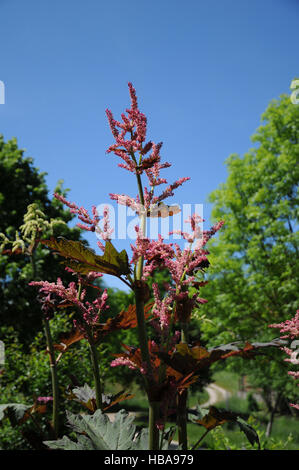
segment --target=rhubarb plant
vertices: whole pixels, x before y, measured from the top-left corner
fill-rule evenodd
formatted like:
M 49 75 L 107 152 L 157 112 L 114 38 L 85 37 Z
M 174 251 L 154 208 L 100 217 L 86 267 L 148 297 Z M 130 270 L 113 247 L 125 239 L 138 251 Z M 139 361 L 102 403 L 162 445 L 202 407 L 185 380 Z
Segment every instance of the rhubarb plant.
M 110 193 L 112 200 L 133 210 L 138 217 L 139 223 L 135 226 L 136 238 L 130 257 L 126 250 L 118 251 L 112 242 L 112 229 L 107 206 L 101 217 L 95 206 L 89 211 L 57 193 L 53 195 L 79 218 L 78 227 L 97 234 L 99 254 L 81 242 L 51 237 L 46 239 L 38 232 L 30 246 L 41 243 L 59 255 L 62 267 L 73 275 L 73 281 L 65 286 L 60 278 L 55 282 L 33 278 L 30 286 L 38 289 L 38 296 L 45 322 L 53 386 L 52 400 L 54 437 L 60 437 L 58 418 L 59 397 L 58 390 L 59 365 L 64 353 L 80 341 L 88 341 L 95 388 L 91 389 L 88 384 L 69 391 L 69 398 L 82 404 L 82 413 L 75 415 L 67 413 L 68 423 L 78 436 L 76 442 L 65 436 L 58 440 L 46 438 L 45 445 L 49 448 L 74 449 L 146 449 L 155 450 L 167 448 L 173 435 L 166 427 L 170 419 L 176 423 L 180 448 L 186 450 L 190 447 L 187 432 L 188 410 L 188 389 L 192 384 L 200 382 L 202 372 L 216 362 L 235 356 L 250 359 L 282 344 L 277 340 L 267 343 L 235 343 L 206 350 L 197 339 L 190 336 L 189 327 L 194 310 L 208 301 L 200 296 L 200 288 L 205 285 L 204 275 L 209 266 L 207 243 L 225 223 L 221 220 L 208 230 L 201 230 L 202 218 L 194 212 L 188 219 L 189 231 L 172 231 L 184 241 L 184 249 L 176 242 L 166 242 L 160 234 L 158 239 L 150 239 L 146 232 L 148 220 L 152 217 L 171 217 L 180 211 L 179 207 L 165 204 L 165 200 L 174 195 L 174 191 L 191 178 L 182 177 L 170 184 L 160 172 L 172 166 L 161 159 L 162 144 L 147 140 L 147 117 L 140 111 L 134 86 L 129 82 L 131 105 L 121 116 L 121 121 L 116 120 L 109 109 L 106 113 L 114 141 L 107 151 L 120 159 L 119 168 L 131 173 L 136 182 L 137 195 Z M 129 367 L 142 377 L 144 390 L 148 401 L 148 429 L 138 430 L 124 410 L 118 413 L 114 422 L 110 422 L 106 412 L 114 404 L 132 397 L 125 391 L 113 396 L 105 396 L 103 379 L 101 375 L 99 345 L 108 341 L 110 332 L 136 328 L 138 333 L 138 345 L 123 344 L 118 353 L 111 358 L 111 367 Z M 116 316 L 109 318 L 109 301 L 107 290 L 99 290 L 96 280 L 104 274 L 115 276 L 133 292 L 135 302 Z M 253 445 L 258 439 L 254 431 L 235 415 L 211 409 L 197 419 L 197 423 L 211 429 L 228 421 L 236 421 Z M 50 320 L 55 322 L 55 313 L 61 309 L 70 311 L 74 322 L 70 331 L 55 345 L 51 339 Z M 157 283 L 147 282 L 160 270 L 167 271 L 170 279 L 163 295 Z M 87 297 L 90 287 L 96 292 L 92 300 Z

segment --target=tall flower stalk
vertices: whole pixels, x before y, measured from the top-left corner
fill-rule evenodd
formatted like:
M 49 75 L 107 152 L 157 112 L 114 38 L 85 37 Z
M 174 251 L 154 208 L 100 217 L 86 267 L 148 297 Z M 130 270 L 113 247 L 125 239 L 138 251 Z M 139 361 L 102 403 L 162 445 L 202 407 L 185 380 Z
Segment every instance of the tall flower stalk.
M 97 273 L 104 273 L 116 276 L 133 290 L 135 298 L 135 308 L 123 313 L 111 322 L 110 328 L 114 323 L 124 328 L 137 326 L 139 348 L 125 346 L 127 352 L 118 354 L 111 363 L 112 367 L 123 365 L 139 371 L 143 377 L 149 405 L 149 450 L 158 450 L 161 445 L 158 432 L 162 429 L 161 440 L 166 422 L 176 406 L 178 413 L 179 440 L 183 448 L 187 449 L 187 388 L 198 379 L 195 372 L 181 370 L 168 366 L 173 356 L 182 346 L 188 351 L 188 326 L 192 310 L 205 301 L 198 294 L 198 276 L 208 265 L 205 243 L 221 228 L 222 222 L 217 224 L 209 231 L 201 231 L 199 224 L 203 221 L 195 214 L 187 220 L 191 226 L 191 233 L 179 232 L 183 239 L 189 243 L 188 247 L 182 250 L 178 244 L 166 243 L 160 235 L 157 240 L 148 239 L 146 232 L 147 218 L 152 217 L 169 217 L 181 210 L 176 206 L 167 206 L 163 201 L 174 194 L 175 190 L 191 178 L 183 177 L 170 184 L 159 173 L 170 166 L 170 162 L 161 162 L 162 143 L 146 142 L 147 118 L 139 109 L 134 87 L 129 83 L 131 106 L 121 115 L 122 121 L 116 121 L 110 109 L 106 112 L 115 143 L 108 148 L 107 153 L 113 153 L 122 160 L 118 166 L 135 175 L 138 194 L 134 197 L 124 194 L 110 193 L 111 199 L 134 210 L 139 217 L 139 223 L 136 227 L 136 241 L 132 247 L 132 258 L 129 264 L 125 250 L 119 253 L 112 244 L 108 210 L 104 210 L 102 221 L 94 206 L 91 214 L 85 209 L 55 193 L 55 197 L 68 206 L 71 212 L 77 215 L 80 221 L 77 225 L 82 229 L 97 233 L 103 239 L 97 243 L 104 255 L 99 256 L 78 242 L 51 239 L 42 242 L 65 258 L 65 264 L 81 278 Z M 43 293 L 60 299 L 58 306 L 68 305 L 76 308 L 79 314 L 77 326 L 89 343 L 95 382 L 97 407 L 102 409 L 101 396 L 102 388 L 97 357 L 96 345 L 105 328 L 100 319 L 102 310 L 107 307 L 105 293 L 92 304 L 84 300 L 86 290 L 77 290 L 74 283 L 65 288 L 59 279 L 57 283 L 35 282 Z M 169 271 L 170 281 L 163 298 L 155 282 L 151 294 L 147 279 L 160 269 Z M 151 296 L 154 300 L 149 320 L 147 303 Z M 149 337 L 148 321 L 155 332 L 155 341 Z M 189 289 L 193 286 L 197 287 L 196 294 L 189 296 Z M 157 189 L 165 183 L 167 187 L 157 194 Z M 137 316 L 132 318 L 132 311 Z
M 52 426 L 54 438 L 57 438 L 59 434 L 59 386 L 57 368 L 56 356 L 51 332 L 50 323 L 50 319 L 53 315 L 53 310 L 54 306 L 53 303 L 49 302 L 49 298 L 39 297 L 39 301 L 41 302 L 42 306 L 42 310 L 43 316 L 42 320 L 44 331 L 47 351 L 49 358 L 51 378 L 52 392 Z M 35 280 L 37 276 L 36 270 L 35 255 L 35 244 L 30 252 L 30 259 L 32 270 L 32 278 Z M 32 281 L 33 283 L 37 281 Z
M 52 414 L 52 425 L 54 433 L 54 437 L 57 438 L 59 434 L 59 386 L 57 368 L 56 358 L 50 327 L 49 320 L 44 317 L 43 322 L 47 347 L 47 349 L 49 356 L 51 376 L 52 390 L 53 403 Z
M 111 111 L 106 109 L 107 115 L 115 143 L 108 148 L 108 153 L 112 152 L 122 160 L 119 166 L 136 175 L 138 191 L 136 198 L 120 194 L 110 194 L 111 199 L 132 208 L 140 216 L 140 225 L 136 227 L 137 235 L 136 246 L 132 246 L 133 254 L 132 263 L 136 266 L 134 287 L 140 348 L 142 360 L 146 369 L 145 377 L 146 389 L 149 400 L 149 449 L 159 449 L 159 434 L 158 427 L 161 415 L 161 393 L 157 393 L 166 379 L 166 366 L 160 363 L 157 379 L 155 380 L 144 317 L 144 296 L 142 290 L 148 276 L 152 274 L 154 270 L 166 267 L 170 271 L 174 287 L 170 287 L 168 296 L 162 301 L 158 299 L 158 292 L 156 287 L 155 298 L 156 302 L 154 311 L 159 321 L 157 326 L 161 340 L 159 348 L 164 352 L 169 353 L 169 337 L 174 318 L 180 322 L 176 312 L 178 301 L 182 304 L 180 296 L 188 295 L 187 289 L 183 289 L 183 285 L 193 281 L 192 268 L 186 271 L 186 262 L 190 253 L 181 251 L 177 244 L 174 251 L 171 245 L 166 245 L 160 237 L 158 242 L 150 241 L 146 236 L 146 217 L 167 216 L 174 214 L 175 207 L 164 205 L 163 201 L 174 194 L 174 190 L 191 178 L 183 177 L 168 186 L 158 195 L 154 194 L 157 187 L 163 184 L 167 184 L 167 179 L 160 177 L 160 171 L 170 166 L 169 162 L 161 163 L 160 151 L 163 143 L 146 142 L 147 122 L 146 116 L 139 110 L 136 93 L 133 85 L 128 83 L 131 100 L 131 107 L 126 110 L 127 114 L 121 114 L 122 122 L 115 120 Z M 183 448 L 187 448 L 186 410 L 187 396 L 187 391 L 183 390 L 178 396 L 179 404 L 178 411 L 179 435 Z M 200 246 L 192 260 L 194 270 L 205 257 L 205 253 Z M 182 342 L 188 343 L 188 326 L 185 320 L 182 324 Z M 198 219 L 193 218 L 191 224 L 199 239 L 198 230 L 195 226 Z M 142 175 L 148 179 L 148 185 L 143 188 Z M 193 308 L 199 299 L 193 299 Z M 180 277 L 175 279 L 175 274 Z

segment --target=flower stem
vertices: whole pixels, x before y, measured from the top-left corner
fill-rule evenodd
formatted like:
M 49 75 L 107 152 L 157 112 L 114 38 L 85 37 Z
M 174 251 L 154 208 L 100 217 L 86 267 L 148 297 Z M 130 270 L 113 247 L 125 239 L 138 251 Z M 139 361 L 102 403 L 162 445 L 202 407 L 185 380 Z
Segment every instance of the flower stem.
M 142 291 L 137 284 L 135 291 L 136 313 L 137 318 L 139 343 L 141 352 L 142 360 L 146 365 L 147 371 L 147 376 L 145 380 L 146 391 L 149 399 L 149 450 L 159 450 L 159 431 L 156 424 L 159 416 L 159 410 L 160 406 L 159 402 L 152 400 L 150 395 L 152 387 L 154 384 L 154 380 L 152 374 L 152 369 L 148 344 L 148 339 L 144 315 L 144 301 Z M 141 236 L 144 237 L 146 233 L 146 215 L 144 209 L 144 199 L 142 183 L 140 175 L 137 173 L 136 175 L 140 201 L 143 208 L 142 214 L 140 216 L 140 222 Z M 143 263 L 144 261 L 141 255 L 137 262 L 136 277 L 136 281 L 141 281 L 143 272 Z M 132 156 L 136 162 L 134 154 Z
M 182 446 L 182 450 L 187 450 L 187 398 L 188 394 L 187 390 L 183 390 L 178 396 L 177 414 L 178 436 L 179 440 L 179 444 Z
M 95 385 L 96 399 L 96 403 L 97 409 L 103 410 L 102 409 L 103 406 L 102 401 L 102 388 L 100 372 L 98 357 L 98 351 L 95 343 L 93 337 L 92 332 L 88 325 L 86 323 L 85 328 L 87 334 L 89 346 L 93 373 Z
M 49 319 L 44 316 L 43 320 L 43 324 L 45 335 L 47 347 L 47 351 L 49 355 L 50 367 L 51 374 L 52 394 L 53 399 L 52 418 L 52 425 L 54 433 L 55 440 L 59 434 L 59 391 L 57 369 L 57 365 L 51 332 L 50 327 Z M 33 249 L 30 255 L 30 259 L 32 270 L 32 276 L 33 280 L 36 280 L 36 272 L 35 253 L 35 249 Z
M 177 420 L 178 430 L 179 443 L 182 447 L 182 450 L 187 450 L 187 408 L 188 392 L 185 388 L 178 396 Z M 187 344 L 188 344 L 188 323 L 181 323 L 181 342 Z
M 149 450 L 159 450 L 159 430 L 156 424 L 159 413 L 160 406 L 160 402 L 149 402 Z
M 101 409 L 101 411 L 103 406 L 102 403 L 102 390 L 100 373 L 99 368 L 98 356 L 98 352 L 96 347 L 93 343 L 89 343 L 93 372 L 95 382 L 96 400 L 97 409 Z
M 142 295 L 142 291 L 137 286 L 134 291 L 135 292 L 136 312 L 138 327 L 138 335 L 140 348 L 141 352 L 142 360 L 147 366 L 147 374 L 149 377 L 152 373 L 149 350 L 148 345 L 148 338 L 146 328 L 144 313 L 144 301 Z
M 210 431 L 210 429 L 207 429 L 204 433 L 192 448 L 191 450 L 195 450 L 198 446 L 200 443 L 206 436 Z
M 93 337 L 92 330 L 89 325 L 85 322 L 84 326 L 87 336 L 87 341 L 88 339 L 91 360 L 94 379 L 95 384 L 96 398 L 96 403 L 97 409 L 102 409 L 102 388 L 101 381 L 97 347 Z M 81 299 L 82 287 L 82 283 L 79 282 L 77 299 L 80 301 Z
M 58 385 L 57 366 L 54 347 L 48 319 L 44 318 L 43 323 L 47 345 L 47 349 L 49 354 L 51 375 L 52 389 L 53 402 L 52 417 L 52 424 L 54 432 L 54 437 L 57 438 L 59 433 L 59 390 Z

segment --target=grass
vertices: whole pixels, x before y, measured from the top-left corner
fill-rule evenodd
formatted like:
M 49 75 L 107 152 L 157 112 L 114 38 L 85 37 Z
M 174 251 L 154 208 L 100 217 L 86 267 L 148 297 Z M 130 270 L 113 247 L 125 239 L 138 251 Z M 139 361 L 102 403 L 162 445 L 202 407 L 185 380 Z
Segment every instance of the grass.
M 248 407 L 248 403 L 247 399 L 240 398 L 237 396 L 233 395 L 224 402 L 221 402 L 217 403 L 217 408 L 220 408 L 228 410 L 237 413 L 248 415 L 250 414 L 250 411 Z
M 261 449 L 274 450 L 299 450 L 299 438 L 298 419 L 290 417 L 278 417 L 274 426 L 272 436 L 266 440 L 265 435 L 266 425 L 257 422 L 253 423 L 249 420 L 251 424 L 258 433 L 261 444 Z M 253 448 L 246 438 L 244 434 L 237 425 L 224 425 L 224 426 L 213 429 L 203 440 L 200 444 L 200 448 L 208 450 L 239 450 L 243 449 L 250 450 L 257 450 L 257 444 Z M 205 431 L 203 427 L 189 422 L 187 426 L 188 434 L 188 439 L 190 448 L 198 441 Z M 143 427 L 147 426 L 146 420 L 141 418 L 136 418 L 136 424 Z M 172 440 L 178 441 L 177 430 Z M 174 425 L 174 423 L 168 422 L 166 428 Z
M 294 441 L 294 445 L 296 446 L 296 450 L 299 450 L 299 420 L 298 418 L 282 416 L 277 418 L 274 422 L 273 429 L 273 436 L 276 436 L 281 439 L 285 439 L 285 436 L 291 433 L 293 437 Z
M 199 405 L 204 403 L 209 399 L 209 395 L 207 391 L 203 390 L 205 391 L 199 392 L 193 392 L 189 393 L 188 400 L 188 407 L 191 408 L 196 407 L 199 403 Z
M 239 377 L 236 373 L 225 371 L 218 371 L 213 374 L 213 382 L 215 382 L 218 386 L 222 387 L 228 391 L 232 393 L 236 393 L 239 389 Z

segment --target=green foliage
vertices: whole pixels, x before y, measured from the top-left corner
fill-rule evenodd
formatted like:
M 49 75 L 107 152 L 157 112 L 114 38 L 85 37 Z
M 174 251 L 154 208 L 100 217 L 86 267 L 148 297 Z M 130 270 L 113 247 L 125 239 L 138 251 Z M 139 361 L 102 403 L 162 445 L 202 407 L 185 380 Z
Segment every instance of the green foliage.
M 29 349 L 20 340 L 18 333 L 11 327 L 0 327 L 0 333 L 5 342 L 5 363 L 2 367 L 0 378 L 0 388 L 1 404 L 14 403 L 29 405 L 39 396 L 52 396 L 51 377 L 49 366 L 49 358 L 45 351 L 45 340 L 42 333 L 37 334 Z M 59 364 L 60 395 L 62 407 L 75 411 L 79 410 L 80 406 L 68 400 L 66 393 L 66 387 L 87 382 L 92 385 L 93 381 L 90 365 L 88 344 L 82 341 L 76 348 L 65 353 Z M 9 449 L 24 449 L 31 448 L 22 436 L 20 428 L 14 428 L 8 420 L 3 420 L 0 424 L 0 448 Z M 69 328 L 70 318 L 58 314 L 51 325 L 54 337 L 57 341 L 61 333 Z M 50 419 L 51 403 L 47 407 L 45 418 Z M 28 422 L 25 427 L 31 430 L 34 423 Z
M 299 213 L 299 196 L 298 192 L 299 170 L 299 107 L 292 104 L 288 96 L 283 96 L 278 100 L 273 101 L 262 116 L 263 122 L 251 140 L 257 145 L 242 157 L 235 155 L 230 156 L 227 161 L 228 173 L 227 181 L 211 194 L 210 201 L 214 204 L 213 215 L 214 220 L 224 219 L 225 223 L 219 234 L 219 238 L 210 244 L 211 258 L 211 266 L 208 285 L 203 288 L 202 295 L 210 301 L 201 307 L 200 314 L 211 320 L 202 324 L 205 339 L 214 343 L 216 337 L 218 345 L 225 341 L 250 340 L 268 341 L 276 333 L 268 328 L 269 324 L 285 320 L 291 316 L 298 306 L 299 264 L 299 235 L 298 231 Z M 291 395 L 295 392 L 295 385 L 286 378 L 286 366 L 280 352 L 278 351 L 269 357 L 264 356 L 250 363 L 234 360 L 234 368 L 243 375 L 250 374 L 255 377 L 255 385 L 263 387 L 265 391 L 273 389 Z
M 22 233 L 18 230 L 24 223 L 24 216 L 27 212 L 27 206 L 32 206 L 25 221 L 25 237 L 31 239 L 34 222 L 32 216 L 40 215 L 40 210 L 46 216 L 47 220 L 58 219 L 66 224 L 59 224 L 59 234 L 73 240 L 80 240 L 80 230 L 76 228 L 69 228 L 66 223 L 72 219 L 72 214 L 64 209 L 61 203 L 55 199 L 50 200 L 45 179 L 46 173 L 42 173 L 33 165 L 33 159 L 24 156 L 24 151 L 18 148 L 16 138 L 6 142 L 1 134 L 0 137 L 0 232 L 4 233 L 8 240 L 22 239 Z M 28 283 L 33 277 L 32 267 L 28 256 L 17 254 L 12 255 L 3 253 L 0 256 L 0 306 L 1 324 L 13 326 L 20 334 L 22 338 L 28 345 L 41 326 L 40 305 L 35 301 L 36 294 L 33 289 L 28 289 Z M 70 280 L 70 276 L 61 269 L 55 258 L 45 247 L 39 246 L 35 252 L 37 277 L 46 279 L 54 282 L 58 276 L 65 280 Z M 43 219 L 46 230 L 45 235 L 50 236 L 52 232 L 57 233 L 58 227 L 50 226 L 52 222 L 45 222 L 44 218 L 39 216 L 39 224 Z M 62 182 L 60 181 L 55 190 L 65 195 L 67 191 L 62 189 Z M 2 236 L 1 242 L 5 241 Z M 28 232 L 29 224 L 31 228 Z
M 257 446 L 253 446 L 244 438 L 243 438 L 241 433 L 237 433 L 235 429 L 229 430 L 225 427 L 218 427 L 213 430 L 206 439 L 205 446 L 210 450 L 257 450 Z M 292 435 L 286 431 L 285 436 L 288 436 L 285 438 L 274 437 L 268 438 L 265 436 L 265 432 L 254 418 L 249 417 L 248 423 L 256 430 L 259 440 L 261 450 L 289 450 L 293 449 L 292 443 L 293 439 Z
M 221 369 L 214 373 L 212 378 L 214 383 L 215 381 L 219 387 L 221 387 L 232 393 L 236 393 L 239 389 L 239 375 L 235 372 L 229 372 L 222 367 Z
M 55 226 L 65 224 L 65 222 L 60 219 L 52 219 L 48 221 L 45 214 L 41 211 L 36 203 L 31 203 L 28 207 L 23 219 L 24 223 L 20 226 L 19 231 L 16 231 L 15 240 L 10 240 L 4 233 L 0 233 L 0 239 L 4 240 L 0 246 L 0 251 L 3 252 L 7 245 L 12 245 L 12 253 L 19 252 L 25 253 L 30 255 L 32 253 L 36 246 L 38 239 L 42 237 L 43 233 L 49 232 L 49 229 L 52 234 Z
M 10 399 L 14 393 L 20 393 L 28 397 L 47 396 L 51 395 L 51 385 L 48 356 L 45 351 L 46 349 L 45 340 L 42 333 L 37 334 L 28 352 L 20 341 L 18 335 L 12 328 L 2 327 L 0 331 L 5 339 L 5 363 L 2 371 L 0 383 L 1 389 L 1 401 L 3 401 L 3 395 Z M 78 346 L 71 351 L 65 353 L 59 364 L 59 374 L 63 388 L 60 390 L 64 393 L 65 386 L 72 383 L 72 377 L 75 377 L 79 383 L 89 382 L 93 379 L 89 369 L 89 351 L 86 342 L 82 341 Z M 54 340 L 58 340 L 61 333 L 68 329 L 70 324 L 70 319 L 66 316 L 57 314 L 54 322 L 50 322 Z
M 0 378 L 0 386 L 1 404 L 5 405 L 11 402 L 22 404 L 32 403 L 37 396 L 51 396 L 51 376 L 49 368 L 49 358 L 45 351 L 45 338 L 41 332 L 36 335 L 29 349 L 20 341 L 20 335 L 11 327 L 0 327 L 0 336 L 5 340 L 5 363 L 2 367 Z M 78 412 L 83 407 L 76 402 L 70 400 L 69 391 L 85 383 L 93 387 L 93 376 L 90 364 L 90 351 L 86 341 L 81 341 L 64 353 L 58 365 L 58 373 L 61 408 Z M 99 346 L 101 374 L 103 378 L 107 383 L 107 392 L 112 391 L 115 395 L 115 383 L 131 386 L 135 378 L 133 371 L 119 368 L 111 369 L 110 364 L 114 353 L 119 352 L 119 343 L 125 339 L 129 342 L 135 331 L 129 330 L 124 334 L 130 337 L 122 338 L 120 332 L 110 334 L 108 343 L 104 343 Z M 13 428 L 9 420 L 3 420 L 0 424 L 0 448 L 9 449 L 31 449 L 18 428 Z M 59 338 L 70 329 L 73 320 L 67 314 L 55 314 L 55 321 L 50 322 L 54 342 L 59 342 Z M 124 298 L 123 305 L 127 304 L 121 291 L 116 293 L 116 299 Z M 47 417 L 50 419 L 51 402 L 48 407 Z M 114 302 L 111 314 L 117 311 L 117 301 L 114 309 Z

